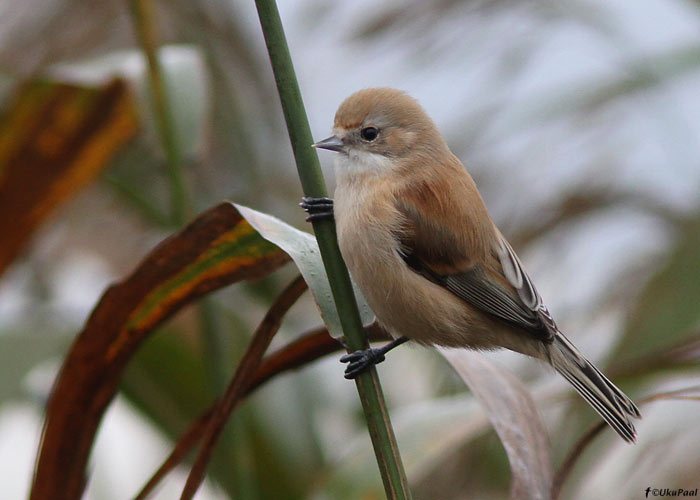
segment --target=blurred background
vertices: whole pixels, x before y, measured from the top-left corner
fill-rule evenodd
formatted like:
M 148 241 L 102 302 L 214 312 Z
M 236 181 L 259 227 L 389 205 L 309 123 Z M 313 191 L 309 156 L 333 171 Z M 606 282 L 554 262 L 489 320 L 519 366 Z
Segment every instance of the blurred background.
M 563 331 L 634 399 L 700 385 L 700 98 L 700 2 L 688 0 L 533 1 L 455 0 L 393 2 L 281 1 L 279 6 L 315 138 L 329 136 L 336 106 L 353 91 L 374 85 L 403 89 L 421 102 L 474 177 L 501 231 L 510 239 Z M 0 3 L 0 147 L 11 136 L 17 105 L 31 106 L 30 82 L 49 79 L 88 88 L 101 86 L 117 75 L 129 81 L 139 114 L 139 131 L 103 163 L 97 176 L 47 217 L 0 278 L 0 475 L 4 499 L 27 497 L 46 399 L 63 355 L 108 284 L 127 275 L 153 246 L 183 225 L 167 215 L 172 194 L 157 133 L 132 11 L 124 1 L 29 0 Z M 267 212 L 308 231 L 297 204 L 301 191 L 253 2 L 211 0 L 155 2 L 153 17 L 183 158 L 184 185 L 191 201 L 187 219 L 225 198 Z M 291 264 L 258 283 L 239 285 L 214 293 L 205 310 L 189 306 L 152 336 L 130 364 L 119 396 L 105 417 L 91 459 L 91 475 L 85 499 L 104 500 L 132 498 L 169 452 L 180 432 L 221 391 L 270 302 L 297 273 Z M 383 498 L 383 493 L 354 385 L 344 380 L 336 355 L 276 379 L 257 392 L 233 415 L 199 499 Z M 436 353 L 415 347 L 398 349 L 379 369 L 415 499 L 505 498 L 510 474 L 506 454 L 479 407 L 452 370 Z M 661 399 L 643 405 L 637 446 L 627 446 L 608 429 L 588 448 L 564 488 L 563 498 L 641 498 L 646 488 L 700 488 L 700 404 L 696 401 Z M 488 355 L 527 382 L 548 428 L 555 468 L 596 417 L 564 382 L 536 362 L 506 353 Z M 278 348 L 321 321 L 308 293 L 290 312 L 272 346 Z M 182 467 L 165 481 L 155 498 L 177 498 L 188 469 Z M 332 153 L 320 153 L 328 185 L 333 186 Z M 203 328 L 215 331 L 220 344 L 214 350 L 202 337 Z

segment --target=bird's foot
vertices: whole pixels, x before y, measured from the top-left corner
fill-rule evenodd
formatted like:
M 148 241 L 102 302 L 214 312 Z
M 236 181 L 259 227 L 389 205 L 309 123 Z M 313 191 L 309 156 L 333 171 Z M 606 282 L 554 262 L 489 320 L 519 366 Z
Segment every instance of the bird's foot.
M 370 348 L 365 350 L 359 350 L 341 357 L 340 360 L 343 363 L 348 363 L 344 375 L 345 379 L 354 379 L 361 373 L 370 367 L 379 363 L 385 360 L 385 350 L 382 348 Z
M 334 216 L 333 207 L 333 200 L 326 197 L 317 198 L 311 197 L 303 197 L 301 202 L 299 205 L 310 215 L 306 218 L 306 222 L 310 222 L 327 219 L 333 220 Z
M 408 341 L 408 337 L 401 337 L 381 347 L 377 348 L 370 348 L 363 350 L 359 350 L 341 357 L 340 361 L 344 363 L 349 363 L 343 376 L 347 379 L 354 379 L 361 373 L 368 368 L 385 360 L 385 354 L 396 347 Z

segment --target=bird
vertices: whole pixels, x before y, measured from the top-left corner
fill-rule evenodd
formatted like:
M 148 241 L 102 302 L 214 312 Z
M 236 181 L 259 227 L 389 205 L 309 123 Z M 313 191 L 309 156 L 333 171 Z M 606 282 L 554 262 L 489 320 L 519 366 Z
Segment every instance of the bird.
M 311 146 L 335 152 L 336 185 L 333 198 L 305 197 L 300 205 L 309 213 L 307 220 L 335 219 L 339 247 L 347 267 L 379 323 L 395 339 L 387 345 L 347 354 L 340 360 L 349 364 L 344 377 L 353 379 L 370 366 L 384 360 L 386 352 L 410 340 L 421 345 L 486 350 L 504 348 L 544 361 L 561 374 L 623 440 L 634 444 L 637 432 L 630 418 L 642 418 L 636 405 L 592 364 L 561 332 L 515 252 L 496 226 L 470 174 L 449 148 L 435 124 L 417 101 L 405 92 L 390 88 L 368 88 L 355 92 L 342 102 L 334 116 L 333 135 Z

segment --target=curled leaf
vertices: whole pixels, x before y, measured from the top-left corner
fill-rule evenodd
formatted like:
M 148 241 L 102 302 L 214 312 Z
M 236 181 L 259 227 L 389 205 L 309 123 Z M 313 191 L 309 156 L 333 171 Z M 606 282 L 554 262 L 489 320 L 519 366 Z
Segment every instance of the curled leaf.
M 268 274 L 287 261 L 288 257 L 276 247 L 259 236 L 230 203 L 223 203 L 202 214 L 183 230 L 160 243 L 125 280 L 110 287 L 102 297 L 70 349 L 55 384 L 47 409 L 47 414 L 31 498 L 38 499 L 74 500 L 80 498 L 84 484 L 86 462 L 101 418 L 116 392 L 126 364 L 149 333 L 186 304 L 207 293 L 240 280 L 258 279 Z
M 511 499 L 549 499 L 552 478 L 552 469 L 549 442 L 547 432 L 530 394 L 520 381 L 510 372 L 495 365 L 480 353 L 464 350 L 454 350 L 439 348 L 441 353 L 453 367 L 468 386 L 483 408 L 494 427 L 506 451 L 510 463 L 512 476 L 511 485 Z
M 263 237 L 281 248 L 293 259 L 311 290 L 317 305 L 331 335 L 335 338 L 343 337 L 342 329 L 333 298 L 326 272 L 321 259 L 316 238 L 310 234 L 299 230 L 270 215 L 262 213 L 241 205 L 235 205 L 239 211 L 245 218 Z M 353 284 L 363 325 L 368 326 L 374 321 L 374 315 L 357 287 Z

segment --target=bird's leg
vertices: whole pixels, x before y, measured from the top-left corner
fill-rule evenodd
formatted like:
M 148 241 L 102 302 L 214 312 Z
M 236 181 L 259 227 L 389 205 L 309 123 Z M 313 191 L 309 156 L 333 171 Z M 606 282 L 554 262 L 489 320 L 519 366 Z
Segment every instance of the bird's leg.
M 318 220 L 327 219 L 333 220 L 334 215 L 333 210 L 333 200 L 326 197 L 317 198 L 311 197 L 303 197 L 301 203 L 299 204 L 309 215 L 306 219 L 307 223 Z
M 364 350 L 359 350 L 341 357 L 340 361 L 344 363 L 349 363 L 343 376 L 347 379 L 354 379 L 363 371 L 371 366 L 384 361 L 386 353 L 391 350 L 408 341 L 408 337 L 401 337 L 379 348 L 371 348 Z

